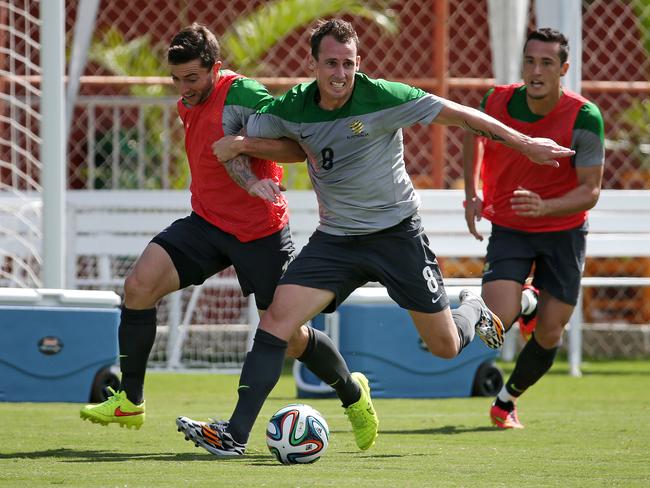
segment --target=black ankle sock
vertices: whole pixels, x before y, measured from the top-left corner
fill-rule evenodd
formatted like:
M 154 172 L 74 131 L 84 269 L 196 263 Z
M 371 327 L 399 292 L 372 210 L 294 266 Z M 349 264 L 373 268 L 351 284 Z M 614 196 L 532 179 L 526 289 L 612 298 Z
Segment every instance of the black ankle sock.
M 319 330 L 309 327 L 309 340 L 307 348 L 303 354 L 298 360 L 304 363 L 307 368 L 311 371 L 320 379 L 334 389 L 342 403 L 343 407 L 347 407 L 359 400 L 361 393 L 359 385 L 352 379 L 350 372 L 345 361 L 327 334 Z
M 280 377 L 287 346 L 287 342 L 263 330 L 257 329 L 252 349 L 247 355 L 241 373 L 238 391 L 238 401 L 229 423 L 228 430 L 235 441 L 246 444 L 251 430 L 264 402 Z
M 128 399 L 135 404 L 143 402 L 143 394 L 144 380 L 148 358 L 154 343 L 156 332 L 156 309 L 135 310 L 122 307 L 120 324 L 118 333 L 120 354 L 120 364 L 122 375 L 120 390 L 125 391 Z
M 495 401 L 495 405 L 502 409 L 507 411 L 510 412 L 514 410 L 514 403 L 511 401 L 507 401 L 505 402 L 501 400 L 497 397 Z
M 554 361 L 558 348 L 546 349 L 539 345 L 536 340 L 534 333 L 519 355 L 514 369 L 510 377 L 506 383 L 506 389 L 512 396 L 519 396 L 528 388 L 537 382 L 551 367 Z

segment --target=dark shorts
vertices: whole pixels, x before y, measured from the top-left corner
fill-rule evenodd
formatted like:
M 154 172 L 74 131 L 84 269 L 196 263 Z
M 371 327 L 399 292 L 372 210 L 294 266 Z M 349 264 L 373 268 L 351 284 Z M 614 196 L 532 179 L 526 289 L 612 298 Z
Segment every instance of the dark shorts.
M 436 258 L 421 224 L 419 215 L 415 214 L 392 227 L 375 233 L 361 236 L 336 236 L 317 231 L 310 238 L 309 242 L 289 266 L 279 284 L 295 284 L 313 288 L 330 290 L 336 294 L 335 300 L 323 311 L 328 313 L 333 311 L 357 288 L 371 281 L 379 282 L 386 287 L 389 295 L 402 308 L 425 313 L 438 312 L 446 308 L 449 304 Z
M 289 226 L 269 236 L 245 243 L 241 242 L 233 235 L 222 231 L 193 212 L 187 217 L 177 220 L 151 240 L 164 248 L 171 258 L 180 277 L 180 288 L 185 288 L 191 284 L 198 285 L 213 275 L 233 265 L 243 294 L 247 295 L 254 293 L 258 309 L 266 310 L 271 303 L 275 289 L 279 280 L 295 253 Z
M 576 305 L 580 288 L 580 283 L 585 261 L 587 225 L 577 228 L 554 232 L 530 233 L 510 229 L 493 224 L 488 246 L 483 275 L 483 283 L 501 279 L 516 281 L 523 284 L 534 266 L 533 285 L 539 289 L 544 289 L 552 296 L 570 305 Z

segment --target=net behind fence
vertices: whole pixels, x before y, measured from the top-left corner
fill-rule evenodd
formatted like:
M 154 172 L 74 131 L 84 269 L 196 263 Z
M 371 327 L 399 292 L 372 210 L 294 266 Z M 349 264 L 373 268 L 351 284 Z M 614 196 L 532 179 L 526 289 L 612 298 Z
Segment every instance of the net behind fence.
M 39 148 L 41 143 L 39 101 L 41 93 L 39 87 L 31 78 L 41 74 L 38 35 L 40 24 L 37 1 L 22 1 L 0 2 L 0 118 L 0 258 L 0 285 L 17 284 L 24 287 L 36 287 L 41 285 L 40 275 L 41 252 L 40 248 L 41 230 L 40 174 L 41 168 Z

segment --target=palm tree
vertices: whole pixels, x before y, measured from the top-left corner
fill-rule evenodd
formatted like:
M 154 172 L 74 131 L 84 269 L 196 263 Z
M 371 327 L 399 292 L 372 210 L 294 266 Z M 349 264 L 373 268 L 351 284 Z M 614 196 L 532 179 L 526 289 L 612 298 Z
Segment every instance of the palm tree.
M 239 17 L 219 39 L 222 46 L 230 61 L 229 66 L 248 75 L 255 75 L 259 67 L 260 58 L 273 46 L 298 28 L 309 24 L 319 18 L 340 14 L 348 14 L 367 19 L 377 25 L 389 34 L 396 34 L 398 30 L 397 14 L 389 7 L 396 2 L 392 0 L 275 0 L 266 2 L 248 15 Z M 95 39 L 89 51 L 89 59 L 97 63 L 117 75 L 126 76 L 168 76 L 166 63 L 165 46 L 153 45 L 148 34 L 126 42 L 123 36 L 116 28 L 112 27 Z M 135 95 L 146 95 L 153 96 L 162 94 L 162 86 L 148 86 L 144 92 L 134 91 Z M 134 90 L 143 89 L 134 86 Z
M 391 0 L 358 1 L 354 0 L 277 0 L 265 3 L 248 15 L 240 17 L 219 39 L 230 65 L 251 77 L 265 70 L 260 61 L 264 54 L 278 42 L 302 26 L 310 24 L 316 19 L 339 14 L 350 14 L 367 19 L 376 24 L 389 34 L 395 34 L 399 31 L 396 13 L 390 9 Z M 285 170 L 284 183 L 287 188 L 296 189 L 309 189 L 311 185 L 305 165 L 283 165 Z
M 218 38 L 228 59 L 227 66 L 252 77 L 260 72 L 260 58 L 277 43 L 300 27 L 307 25 L 319 18 L 345 14 L 354 15 L 371 21 L 391 35 L 398 32 L 397 14 L 389 7 L 396 2 L 390 0 L 272 0 L 264 3 L 249 14 L 238 18 L 225 33 Z M 88 58 L 116 75 L 125 76 L 169 76 L 166 61 L 166 45 L 153 45 L 149 33 L 128 42 L 114 26 L 95 39 L 89 51 Z M 146 110 L 145 121 L 148 137 L 147 146 L 153 157 L 153 165 L 159 160 L 163 145 L 161 125 L 162 114 L 160 108 L 152 107 Z M 311 187 L 303 165 L 291 165 L 287 170 L 286 186 L 295 189 Z M 158 85 L 146 85 L 129 88 L 134 96 L 162 96 L 171 94 L 169 87 Z M 172 160 L 186 169 L 183 144 L 172 144 Z M 186 184 L 188 176 L 185 171 L 178 171 L 180 180 L 172 183 L 173 188 Z M 185 17 L 187 12 L 180 9 L 179 16 Z M 127 177 L 126 181 L 134 181 Z
M 389 8 L 393 1 L 385 0 L 276 0 L 265 3 L 248 15 L 241 17 L 220 37 L 220 41 L 229 60 L 230 64 L 248 75 L 256 75 L 260 69 L 259 61 L 266 52 L 278 42 L 297 29 L 310 23 L 317 19 L 338 14 L 349 14 L 368 19 L 390 34 L 396 34 L 398 30 L 397 14 Z

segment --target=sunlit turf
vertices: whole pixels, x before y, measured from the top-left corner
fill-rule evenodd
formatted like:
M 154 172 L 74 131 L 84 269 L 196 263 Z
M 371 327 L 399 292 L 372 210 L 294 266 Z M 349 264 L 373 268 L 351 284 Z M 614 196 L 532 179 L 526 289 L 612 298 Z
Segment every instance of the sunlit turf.
M 112 425 L 104 427 L 79 420 L 79 404 L 53 403 L 0 403 L 0 486 L 177 487 L 221 486 L 232 487 L 255 486 L 417 487 L 430 486 L 578 487 L 650 486 L 650 361 L 587 362 L 580 379 L 568 376 L 566 363 L 560 363 L 519 401 L 519 412 L 526 429 L 519 431 L 500 431 L 490 426 L 487 414 L 491 398 L 425 399 L 376 399 L 374 403 L 380 417 L 380 436 L 375 447 L 366 452 L 357 451 L 347 419 L 336 399 L 305 400 L 325 415 L 331 430 L 330 448 L 323 458 L 313 465 L 285 466 L 278 464 L 266 449 L 264 438 L 265 420 L 279 407 L 296 401 L 293 379 L 284 374 L 256 422 L 245 458 L 221 460 L 187 442 L 176 430 L 174 420 L 179 414 L 195 418 L 227 418 L 236 402 L 237 375 L 148 373 L 146 389 L 148 418 L 141 431 L 129 430 Z

